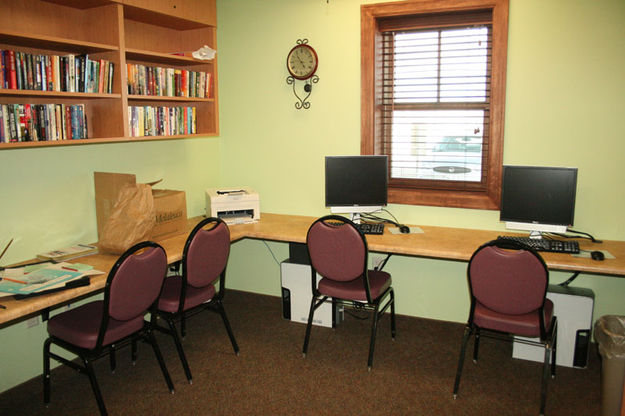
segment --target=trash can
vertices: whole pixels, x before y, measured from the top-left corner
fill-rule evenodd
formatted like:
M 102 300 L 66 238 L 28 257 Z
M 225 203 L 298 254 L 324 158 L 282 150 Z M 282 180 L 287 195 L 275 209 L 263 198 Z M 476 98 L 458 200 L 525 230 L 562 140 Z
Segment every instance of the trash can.
M 606 315 L 599 318 L 596 322 L 594 328 L 594 334 L 602 360 L 601 377 L 601 416 L 619 416 L 621 413 L 621 407 L 623 399 L 625 372 L 625 316 Z

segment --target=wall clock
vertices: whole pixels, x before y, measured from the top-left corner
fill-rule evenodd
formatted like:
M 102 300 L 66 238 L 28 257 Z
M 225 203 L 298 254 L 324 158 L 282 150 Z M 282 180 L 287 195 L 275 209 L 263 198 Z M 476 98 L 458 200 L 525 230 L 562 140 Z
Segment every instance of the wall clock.
M 294 94 L 298 100 L 295 104 L 296 109 L 308 109 L 311 103 L 307 101 L 312 91 L 312 84 L 317 83 L 319 78 L 315 73 L 318 66 L 318 57 L 314 48 L 309 45 L 307 39 L 298 39 L 295 46 L 288 52 L 286 63 L 287 69 L 290 74 L 286 80 L 287 84 L 292 85 Z M 298 93 L 296 87 L 296 81 L 303 81 L 303 88 L 305 95 L 302 93 L 303 99 Z

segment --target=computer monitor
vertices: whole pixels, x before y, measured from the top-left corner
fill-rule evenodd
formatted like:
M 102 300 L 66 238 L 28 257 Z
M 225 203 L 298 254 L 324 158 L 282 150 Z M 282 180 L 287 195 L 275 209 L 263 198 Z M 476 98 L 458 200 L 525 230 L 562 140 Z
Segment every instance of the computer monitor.
M 503 171 L 500 220 L 505 222 L 507 229 L 531 231 L 530 238 L 540 238 L 542 232 L 547 232 L 561 233 L 566 232 L 568 227 L 573 225 L 576 194 L 577 168 L 524 166 L 503 166 Z
M 379 211 L 387 204 L 388 176 L 388 157 L 380 155 L 364 155 L 360 156 L 325 156 L 325 205 L 330 208 L 332 213 L 347 213 L 352 214 L 352 219 L 358 222 L 361 213 L 369 213 Z

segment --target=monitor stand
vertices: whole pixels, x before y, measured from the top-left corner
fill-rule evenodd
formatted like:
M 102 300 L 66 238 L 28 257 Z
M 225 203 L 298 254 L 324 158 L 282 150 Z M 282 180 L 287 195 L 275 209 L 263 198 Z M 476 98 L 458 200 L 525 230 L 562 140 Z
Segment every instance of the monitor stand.
M 361 213 L 353 212 L 355 213 L 351 213 L 350 219 L 352 219 L 350 220 L 356 224 L 360 224 L 361 222 Z
M 543 239 L 543 237 L 542 232 L 538 231 L 531 231 L 529 235 L 529 238 L 532 239 L 537 239 L 535 240 Z

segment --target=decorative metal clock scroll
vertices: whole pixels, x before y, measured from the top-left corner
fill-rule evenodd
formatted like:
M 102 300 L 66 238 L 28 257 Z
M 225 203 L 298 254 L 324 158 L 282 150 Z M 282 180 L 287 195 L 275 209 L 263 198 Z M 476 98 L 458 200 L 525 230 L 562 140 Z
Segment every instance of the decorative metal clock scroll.
M 308 100 L 312 91 L 312 86 L 318 82 L 319 78 L 314 72 L 316 71 L 318 60 L 316 53 L 313 48 L 308 45 L 308 39 L 298 39 L 296 46 L 292 49 L 287 58 L 287 68 L 291 74 L 286 79 L 287 84 L 292 85 L 294 95 L 299 100 L 295 102 L 296 109 L 309 109 L 311 104 Z M 297 49 L 307 49 L 309 56 L 301 59 L 298 55 Z M 298 95 L 297 80 L 305 82 L 304 83 Z M 306 60 L 303 63 L 302 59 Z M 307 45 L 304 47 L 301 45 Z
M 303 89 L 306 94 L 302 99 L 296 90 L 296 81 L 293 76 L 288 76 L 286 80 L 287 84 L 293 84 L 293 92 L 296 97 L 299 101 L 294 103 L 297 110 L 302 108 L 306 109 L 310 108 L 311 103 L 307 101 L 312 91 L 312 84 L 319 82 L 319 78 L 317 75 L 313 75 L 313 76 L 304 82 Z

